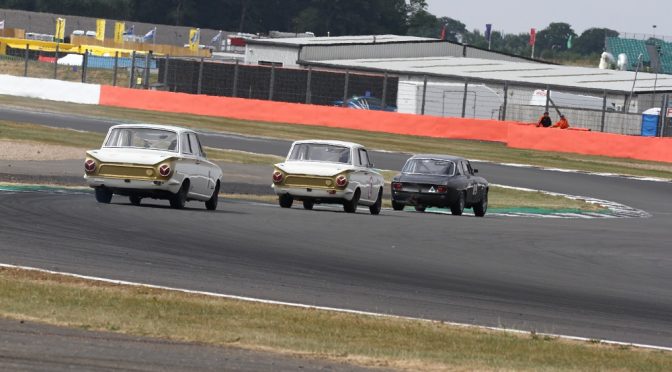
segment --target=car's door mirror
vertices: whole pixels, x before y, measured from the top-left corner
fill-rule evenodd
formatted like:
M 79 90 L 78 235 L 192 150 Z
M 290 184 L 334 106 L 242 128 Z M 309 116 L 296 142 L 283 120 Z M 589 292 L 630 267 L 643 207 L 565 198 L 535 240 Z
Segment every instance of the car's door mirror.
M 202 158 L 207 159 L 207 155 L 205 151 L 203 151 L 201 155 L 202 155 Z
M 369 162 L 367 166 L 369 168 L 373 168 L 374 166 L 375 165 L 371 162 Z
M 477 174 L 478 173 L 478 169 L 473 169 L 474 174 Z

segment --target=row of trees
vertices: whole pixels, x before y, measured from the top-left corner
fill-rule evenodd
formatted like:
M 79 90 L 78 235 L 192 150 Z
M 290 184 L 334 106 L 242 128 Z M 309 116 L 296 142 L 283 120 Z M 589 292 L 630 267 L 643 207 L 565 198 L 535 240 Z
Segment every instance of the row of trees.
M 468 31 L 462 22 L 446 17 L 438 17 L 428 12 L 425 0 L 202 0 L 0 0 L 0 7 L 35 11 L 117 19 L 163 24 L 171 24 L 254 33 L 265 33 L 271 30 L 300 32 L 311 31 L 317 35 L 400 34 L 439 38 L 444 27 L 446 39 L 487 48 L 488 42 L 479 30 Z M 602 52 L 605 37 L 618 35 L 617 31 L 601 28 L 589 29 L 578 36 L 568 23 L 551 23 L 548 27 L 538 32 L 535 55 L 542 57 L 556 59 L 563 56 L 587 56 Z M 494 30 L 490 39 L 492 49 L 518 55 L 528 56 L 532 53 L 529 44 L 529 34 L 503 34 Z M 571 49 L 567 42 L 571 35 Z

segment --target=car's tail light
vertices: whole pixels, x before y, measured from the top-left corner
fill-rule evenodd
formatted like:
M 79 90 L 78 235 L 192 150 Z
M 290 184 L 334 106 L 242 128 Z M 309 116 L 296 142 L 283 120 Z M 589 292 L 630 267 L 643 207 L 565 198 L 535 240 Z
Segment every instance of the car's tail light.
M 95 171 L 96 167 L 96 163 L 95 161 L 91 159 L 87 159 L 84 164 L 85 171 L 88 173 L 91 173 Z
M 282 182 L 284 179 L 284 175 L 283 173 L 279 171 L 275 171 L 272 176 L 273 182 L 277 184 L 282 183 Z
M 438 193 L 446 193 L 448 190 L 446 186 L 437 186 L 437 188 L 436 189 Z
M 170 166 L 168 164 L 164 164 L 159 167 L 159 174 L 164 177 L 166 177 L 170 175 L 172 170 Z
M 394 190 L 399 191 L 403 189 L 402 183 L 398 182 L 392 182 L 392 187 Z
M 337 187 L 344 187 L 348 184 L 348 180 L 346 176 L 344 175 L 340 175 L 336 178 L 335 182 Z

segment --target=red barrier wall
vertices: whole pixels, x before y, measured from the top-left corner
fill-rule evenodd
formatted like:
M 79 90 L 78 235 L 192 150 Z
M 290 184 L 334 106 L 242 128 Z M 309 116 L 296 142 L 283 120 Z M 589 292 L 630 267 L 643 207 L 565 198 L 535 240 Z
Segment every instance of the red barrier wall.
M 180 113 L 276 123 L 287 123 L 419 136 L 443 138 L 502 142 L 513 148 L 595 155 L 672 163 L 672 139 L 640 137 L 594 132 L 561 130 L 553 128 L 538 128 L 520 123 L 489 120 L 435 117 L 311 105 L 190 94 L 140 90 L 107 86 L 101 86 L 100 105 L 175 113 Z
M 100 105 L 177 113 L 181 113 L 277 123 L 289 123 L 316 126 L 321 126 L 398 134 L 457 139 L 463 139 L 505 142 L 507 137 L 507 123 L 494 120 L 481 120 L 454 118 L 443 118 L 393 113 L 389 112 L 349 109 L 334 107 L 211 96 L 157 91 L 149 91 L 107 86 L 102 85 L 101 90 Z

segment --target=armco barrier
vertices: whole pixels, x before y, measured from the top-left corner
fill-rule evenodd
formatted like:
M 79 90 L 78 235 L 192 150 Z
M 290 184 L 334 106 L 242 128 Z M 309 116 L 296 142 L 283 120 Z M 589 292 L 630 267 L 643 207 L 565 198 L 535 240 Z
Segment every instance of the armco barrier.
M 288 123 L 389 133 L 432 137 L 506 142 L 507 134 L 506 123 L 493 120 L 481 120 L 454 118 L 443 118 L 376 111 L 348 109 L 343 108 L 235 98 L 185 94 L 159 91 L 147 91 L 116 87 L 102 86 L 100 105 L 178 113 L 182 113 L 277 123 Z
M 84 104 L 98 104 L 100 97 L 100 85 L 92 84 L 86 84 L 47 79 L 19 77 L 6 75 L 0 75 L 0 95 L 8 95 L 15 96 Z

